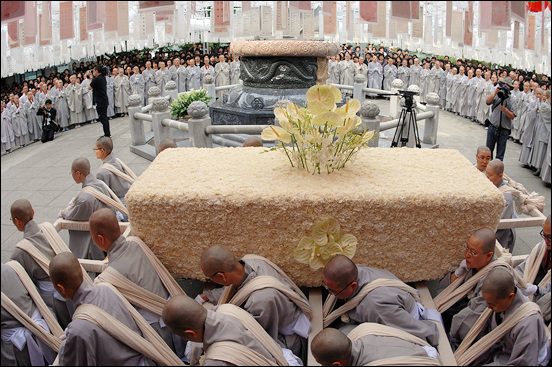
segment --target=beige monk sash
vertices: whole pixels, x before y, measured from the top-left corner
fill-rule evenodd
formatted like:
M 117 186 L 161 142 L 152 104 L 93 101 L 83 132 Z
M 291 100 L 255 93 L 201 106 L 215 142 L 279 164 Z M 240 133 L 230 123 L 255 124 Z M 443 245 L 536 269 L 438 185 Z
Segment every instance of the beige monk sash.
M 2 291 L 1 296 L 1 306 L 21 323 L 26 328 L 39 338 L 53 350 L 58 352 L 62 342 L 61 337 L 64 332 L 38 292 L 34 284 L 22 266 L 17 261 L 8 261 L 7 264 L 14 269 L 23 284 L 36 305 L 38 310 L 50 329 L 50 333 L 39 325 L 25 313 L 8 297 Z
M 354 328 L 347 336 L 350 339 L 354 341 L 368 335 L 395 337 L 422 346 L 432 347 L 431 345 L 424 340 L 409 333 L 386 325 L 365 322 Z M 428 357 L 414 356 L 400 356 L 394 357 L 386 358 L 370 362 L 366 366 L 416 365 L 441 365 L 441 363 L 436 359 Z
M 530 215 L 531 211 L 535 209 L 539 210 L 541 213 L 544 209 L 545 201 L 545 197 L 535 192 L 529 193 L 523 185 L 513 180 L 506 175 L 503 175 L 504 184 L 498 188 L 503 193 L 510 193 L 514 199 L 515 209 L 517 213 Z
M 254 350 L 232 341 L 220 341 L 212 344 L 205 353 L 205 359 L 217 360 L 229 363 L 238 366 L 277 366 L 277 364 L 267 358 Z
M 513 273 L 518 283 L 518 288 L 527 289 L 527 284 L 516 271 L 514 271 L 510 264 L 500 259 L 494 260 L 496 261 L 491 262 L 464 283 L 463 282 L 467 275 L 466 273 L 459 277 L 442 291 L 439 295 L 434 298 L 434 302 L 438 311 L 442 313 L 444 312 L 467 294 L 471 290 L 476 286 L 479 281 L 483 278 L 494 268 L 498 266 L 504 266 L 512 273 Z
M 136 180 L 136 179 L 125 173 L 121 171 L 111 164 L 107 163 L 103 163 L 99 168 L 100 169 L 104 168 L 121 178 L 127 182 L 132 185 Z
M 138 177 L 123 161 L 118 158 L 115 159 L 121 164 L 121 166 L 128 175 L 136 181 L 138 178 Z
M 46 273 L 49 277 L 49 266 L 50 260 L 28 240 L 24 239 L 17 244 L 16 243 L 16 247 L 28 253 L 35 261 Z M 84 279 L 91 285 L 94 283 L 86 271 L 81 265 L 83 273 Z M 68 248 L 64 251 L 58 251 L 52 247 L 56 255 L 62 252 L 71 252 Z
M 253 335 L 267 350 L 273 357 L 280 366 L 287 366 L 289 365 L 280 347 L 251 315 L 246 311 L 237 306 L 230 304 L 226 304 L 217 306 L 216 312 L 232 316 L 238 319 L 242 323 L 244 327 L 250 331 Z
M 484 311 L 470 330 L 454 354 L 458 365 L 465 366 L 470 364 L 483 353 L 488 350 L 516 325 L 522 320 L 529 316 L 537 313 L 541 313 L 539 306 L 533 302 L 525 302 L 500 324 L 494 329 L 472 345 L 473 342 L 483 329 L 493 312 L 489 307 Z
M 168 271 L 164 265 L 160 261 L 149 247 L 142 239 L 136 236 L 129 236 L 126 241 L 136 242 L 141 248 L 148 258 L 162 282 L 171 296 L 174 297 L 178 295 L 186 295 L 185 293 Z
M 296 304 L 310 321 L 312 318 L 312 310 L 309 303 L 287 286 L 277 279 L 271 276 L 258 276 L 247 282 L 229 301 L 227 299 L 233 290 L 231 288 L 236 286 L 228 286 L 223 293 L 218 303 L 219 305 L 229 303 L 240 307 L 248 298 L 255 291 L 266 288 L 273 288 L 281 292 Z
M 324 306 L 324 321 L 323 326 L 324 328 L 328 326 L 339 317 L 356 307 L 365 297 L 370 292 L 379 287 L 395 287 L 410 293 L 414 297 L 417 302 L 421 303 L 421 301 L 417 291 L 400 280 L 394 279 L 387 279 L 379 278 L 367 284 L 353 297 L 340 307 L 329 314 L 329 312 L 337 300 L 335 296 L 331 295 L 326 299 Z M 326 303 L 332 305 L 327 307 Z
M 128 279 L 115 269 L 112 267 L 108 267 L 97 277 L 98 281 L 110 283 L 118 289 L 123 296 L 125 296 L 130 303 L 136 306 L 147 310 L 157 315 L 161 316 L 162 314 L 163 308 L 167 301 L 161 297 L 139 286 Z
M 117 196 L 113 193 L 111 189 L 109 189 L 112 198 L 102 193 L 96 189 L 91 186 L 86 186 L 78 193 L 88 193 L 92 195 L 97 199 L 109 206 L 118 210 L 122 213 L 128 216 L 128 211 L 127 209 Z
M 143 334 L 143 338 L 135 332 L 106 312 L 95 306 L 88 304 L 82 304 L 77 308 L 73 317 L 83 319 L 93 323 L 118 340 L 147 357 L 161 364 L 168 365 L 176 365 L 183 366 L 184 364 L 159 335 L 118 290 L 109 283 L 101 282 L 94 286 L 104 286 L 109 288 L 118 295 L 130 313 Z
M 524 281 L 531 284 L 534 282 L 547 250 L 543 239 L 543 241 L 533 248 L 526 262 L 523 277 Z

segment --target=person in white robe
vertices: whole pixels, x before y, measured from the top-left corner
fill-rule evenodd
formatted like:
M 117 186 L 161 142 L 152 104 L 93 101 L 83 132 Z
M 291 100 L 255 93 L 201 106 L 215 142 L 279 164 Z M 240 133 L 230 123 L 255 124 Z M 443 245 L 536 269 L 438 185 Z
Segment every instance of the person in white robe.
M 456 102 L 457 88 L 457 84 L 455 81 L 458 74 L 458 67 L 454 65 L 451 69 L 451 73 L 447 78 L 447 90 L 446 94 L 447 106 L 446 110 L 453 112 L 453 106 L 454 106 Z
M 531 158 L 533 149 L 535 145 L 536 128 L 535 128 L 537 116 L 537 111 L 539 110 L 542 93 L 542 89 L 538 88 L 534 96 L 531 92 L 529 98 L 528 109 L 522 122 L 523 126 L 523 132 L 520 140 L 522 144 L 522 147 L 520 153 L 519 160 L 524 168 L 532 167 L 531 164 Z
M 334 56 L 330 59 L 328 72 L 329 74 L 329 83 L 340 84 L 340 69 L 339 65 L 340 61 L 340 56 L 339 54 L 335 56 Z
M 397 73 L 397 78 L 402 80 L 403 82 L 403 86 L 402 88 L 406 90 L 410 84 L 410 69 L 408 66 L 408 62 L 407 58 L 402 60 L 402 65 L 398 68 Z
M 215 75 L 215 68 L 211 65 L 210 60 L 208 55 L 204 55 L 204 64 L 201 68 L 201 86 L 205 87 L 205 78 L 206 74 L 210 74 L 213 78 L 214 81 Z
M 160 60 L 158 64 L 159 68 L 155 74 L 155 77 L 157 85 L 161 90 L 161 96 L 164 96 L 165 90 L 165 84 L 169 81 L 171 80 L 171 75 L 169 71 L 165 66 L 165 62 Z
M 339 65 L 340 69 L 340 78 L 341 82 L 340 84 L 353 86 L 354 82 L 355 66 L 354 62 L 351 59 L 350 53 L 346 52 L 345 55 L 345 60 L 341 61 Z M 348 96 L 352 96 L 352 90 L 343 90 L 343 94 Z
M 482 76 L 482 71 L 479 67 L 476 71 L 475 96 L 475 121 L 481 124 L 484 124 L 484 119 L 482 120 L 484 113 L 484 106 L 486 106 L 485 100 L 486 100 L 485 92 L 486 80 Z
M 444 72 L 440 67 L 440 62 L 436 61 L 435 66 L 431 68 L 428 74 L 428 78 L 427 83 L 428 83 L 427 90 L 428 93 L 432 92 L 438 94 L 439 94 L 440 84 L 440 79 L 442 75 Z
M 219 62 L 215 66 L 215 86 L 217 87 L 229 85 L 230 79 L 230 67 L 226 60 L 224 55 L 219 55 Z M 225 90 L 220 90 L 216 92 L 217 100 L 222 101 Z
M 530 88 L 529 82 L 523 82 L 523 88 L 518 97 L 519 124 L 518 137 L 518 142 L 522 143 L 521 142 L 521 138 L 525 127 L 526 120 L 525 116 L 528 111 L 529 105 L 531 98 L 532 94 Z
M 426 102 L 426 98 L 428 91 L 428 77 L 430 69 L 429 70 L 430 63 L 426 62 L 424 62 L 422 68 L 421 72 L 420 70 L 419 80 L 420 86 L 419 84 L 420 90 L 420 102 Z
M 29 136 L 30 141 L 34 141 L 35 142 L 41 139 L 42 133 L 42 119 L 37 116 L 37 112 L 39 107 L 38 102 L 34 97 L 32 92 L 30 90 L 27 94 L 27 98 L 25 104 L 24 102 L 24 107 L 27 112 L 27 117 Z
M 37 101 L 39 106 L 44 105 L 46 100 L 46 99 L 50 98 L 46 95 L 48 94 L 47 87 L 45 83 L 41 83 L 39 86 L 39 91 L 35 94 L 35 98 Z
M 145 64 L 146 68 L 142 73 L 145 83 L 145 89 L 144 93 L 145 103 L 146 105 L 149 104 L 149 97 L 148 92 L 150 88 L 157 85 L 157 82 L 155 76 L 155 71 L 156 70 L 152 69 L 152 65 L 151 61 L 146 61 L 147 62 Z
M 368 88 L 374 89 L 381 90 L 382 86 L 383 74 L 383 69 L 381 65 L 378 61 L 376 55 L 374 55 L 371 61 L 368 65 Z M 368 93 L 368 96 L 373 98 L 379 96 L 374 93 Z
M 439 90 L 440 102 L 441 108 L 446 109 L 446 102 L 447 84 L 448 76 L 452 74 L 451 71 L 451 67 L 449 62 L 447 62 L 441 61 L 440 64 L 444 71 L 443 72 L 440 79 L 440 85 Z
M 187 86 L 188 82 L 187 77 L 187 69 L 189 65 L 189 58 L 184 65 L 184 63 L 183 63 L 178 67 L 177 72 L 178 76 L 177 89 L 179 93 L 186 92 L 187 90 Z
M 465 78 L 467 81 L 467 76 L 464 74 L 465 70 L 463 66 L 460 66 L 458 74 L 455 75 L 452 93 L 455 94 L 454 100 L 455 100 L 452 110 L 456 115 L 460 115 L 461 113 L 462 106 L 464 102 L 463 94 L 464 88 L 463 83 Z
M 93 122 L 98 119 L 98 115 L 95 107 L 93 104 L 92 90 L 88 88 L 92 79 L 92 74 L 89 70 L 85 73 L 85 77 L 81 84 L 82 89 L 83 101 L 85 120 L 87 122 Z
M 230 64 L 230 85 L 239 84 L 240 78 L 240 70 L 241 64 L 239 58 L 240 57 L 236 55 L 232 55 L 232 61 Z
M 469 68 L 468 73 L 468 80 L 465 95 L 466 100 L 465 107 L 466 105 L 465 112 L 465 116 L 473 121 L 475 113 L 475 92 L 476 92 L 475 88 L 477 81 L 474 77 L 474 70 Z
M 13 101 L 13 105 L 11 107 L 11 119 L 14 133 L 15 137 L 15 146 L 25 147 L 29 142 L 28 128 L 27 119 L 27 112 L 20 103 L 18 95 L 14 95 Z
M 63 131 L 67 131 L 68 129 L 70 118 L 70 112 L 67 100 L 65 96 L 63 84 L 62 80 L 57 80 L 56 84 L 50 91 L 50 95 L 52 96 L 53 106 L 57 111 L 57 121 L 56 121 L 62 130 Z
M 540 176 L 542 166 L 544 162 L 548 146 L 548 142 L 551 131 L 551 120 L 550 97 L 550 89 L 541 93 L 541 100 L 535 121 L 535 134 L 531 158 L 530 166 L 537 168 L 533 175 Z
M 419 64 L 419 60 L 416 56 L 414 59 L 414 63 L 410 68 L 410 77 L 409 81 L 410 85 L 416 85 L 420 88 L 420 73 L 422 69 L 422 68 Z
M 129 81 L 131 89 L 131 94 L 135 94 L 140 95 L 142 106 L 145 101 L 144 100 L 145 82 L 144 78 L 142 74 L 140 74 L 138 66 L 134 66 L 133 70 L 133 74 L 130 78 Z
M 170 74 L 171 80 L 175 82 L 178 89 L 179 81 L 179 77 L 178 72 L 177 72 L 180 66 L 180 59 L 181 58 L 177 57 L 173 59 L 172 65 L 168 66 L 168 69 Z
M 115 114 L 114 95 L 114 80 L 115 78 L 118 74 L 118 68 L 114 67 L 111 74 L 108 76 L 106 76 L 106 91 L 108 98 L 108 103 L 107 114 L 108 118 L 112 118 Z
M 11 111 L 6 108 L 6 102 L 2 100 L 1 103 L 1 152 L 10 152 L 13 147 L 15 147 L 15 137 L 11 120 Z
M 115 114 L 127 114 L 128 110 L 127 111 L 128 103 L 128 98 L 130 94 L 130 83 L 128 77 L 124 73 L 123 69 L 119 68 L 118 72 L 118 76 L 114 77 L 114 86 L 115 108 Z
M 27 94 L 29 91 L 28 86 L 26 85 L 24 86 L 23 86 L 20 97 L 20 103 L 24 105 L 28 98 Z
M 358 58 L 358 62 L 359 63 L 355 64 L 355 75 L 358 74 L 362 74 L 364 77 L 366 81 L 366 85 L 362 86 L 365 87 L 367 87 L 368 83 L 368 68 L 366 64 L 364 63 L 364 59 L 362 56 Z
M 76 125 L 76 127 L 80 127 L 80 124 L 84 122 L 85 117 L 83 111 L 82 86 L 78 83 L 75 75 L 74 74 L 70 76 L 70 84 L 66 87 L 64 92 L 66 97 L 71 117 L 71 123 Z
M 510 97 L 515 104 L 516 108 L 514 112 L 516 115 L 515 119 L 512 122 L 512 127 L 511 136 L 514 142 L 519 142 L 520 132 L 520 111 L 523 97 L 523 93 L 520 89 L 520 85 L 518 80 L 513 81 L 514 88 L 511 93 L 511 97 Z
M 186 77 L 187 91 L 194 90 L 198 91 L 201 87 L 201 75 L 202 75 L 200 66 L 195 64 L 195 60 L 193 58 L 189 60 L 189 65 L 186 69 Z
M 389 91 L 391 90 L 393 80 L 396 79 L 397 75 L 397 68 L 394 64 L 395 59 L 391 57 L 388 58 L 388 63 L 384 68 L 384 79 L 383 84 L 384 90 Z

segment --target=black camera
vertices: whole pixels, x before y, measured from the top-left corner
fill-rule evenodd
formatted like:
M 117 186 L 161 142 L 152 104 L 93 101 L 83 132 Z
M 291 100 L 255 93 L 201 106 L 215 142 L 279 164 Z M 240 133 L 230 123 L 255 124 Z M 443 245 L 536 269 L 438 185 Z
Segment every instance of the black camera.
M 413 97 L 414 95 L 418 95 L 419 93 L 414 91 L 404 90 L 398 90 L 398 95 L 401 95 L 405 100 L 405 107 L 410 108 L 414 107 L 413 106 L 413 101 L 414 103 Z
M 507 99 L 509 97 L 510 91 L 509 87 L 505 84 L 503 83 L 499 83 L 499 87 L 498 88 L 499 90 L 497 94 L 500 99 L 503 100 Z

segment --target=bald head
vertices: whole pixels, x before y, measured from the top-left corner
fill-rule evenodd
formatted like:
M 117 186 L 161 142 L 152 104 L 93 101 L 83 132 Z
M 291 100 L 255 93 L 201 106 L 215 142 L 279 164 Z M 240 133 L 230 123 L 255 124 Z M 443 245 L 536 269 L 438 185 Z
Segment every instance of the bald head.
M 107 155 L 111 154 L 111 153 L 113 149 L 113 143 L 111 137 L 107 137 L 103 136 L 104 137 L 100 137 L 97 141 L 96 144 L 98 148 L 103 148 Z
M 90 163 L 88 159 L 84 157 L 79 157 L 74 160 L 71 167 L 73 171 L 78 171 L 85 176 L 87 176 L 90 172 Z
M 479 146 L 477 149 L 476 155 L 477 154 L 481 154 L 479 153 L 486 152 L 491 153 L 491 150 L 486 146 Z
M 101 235 L 108 240 L 110 244 L 114 242 L 121 234 L 120 227 L 116 215 L 114 211 L 108 208 L 104 208 L 96 211 L 90 216 L 89 222 L 90 228 L 90 232 L 93 238 L 99 235 Z
M 20 220 L 24 224 L 28 223 L 29 221 L 33 219 L 34 212 L 30 202 L 25 199 L 18 199 L 12 204 L 11 209 L 11 218 Z
M 202 331 L 204 329 L 204 325 L 207 315 L 207 310 L 194 300 L 184 295 L 178 295 L 178 296 L 171 298 L 165 305 L 162 312 L 162 317 L 163 321 L 174 334 L 178 335 L 187 340 L 186 330 Z
M 324 366 L 330 366 L 335 362 L 340 362 L 345 361 L 345 365 L 347 365 L 351 354 L 352 344 L 351 340 L 342 332 L 333 328 L 326 328 L 319 333 L 313 338 L 311 346 L 311 351 L 317 362 Z
M 494 252 L 495 245 L 496 241 L 496 237 L 495 233 L 489 228 L 481 228 L 474 232 L 472 236 L 478 239 L 482 244 L 482 249 L 483 253 Z
M 159 144 L 158 149 L 159 153 L 168 148 L 177 148 L 177 146 L 173 139 L 168 138 L 166 139 L 165 139 Z
M 51 261 L 49 266 L 50 278 L 55 288 L 59 291 L 59 286 L 62 286 L 65 291 L 61 292 L 64 297 L 70 299 L 83 282 L 83 276 L 80 264 L 76 256 L 70 252 L 62 252 L 54 257 Z
M 336 283 L 339 287 L 344 287 L 352 282 L 357 280 L 358 272 L 357 266 L 355 265 L 353 261 L 346 256 L 342 255 L 337 255 L 329 261 L 324 269 L 324 277 L 329 280 Z
M 512 275 L 506 270 L 502 268 L 494 268 L 488 274 L 483 282 L 482 289 L 482 293 L 494 295 L 498 300 L 506 299 L 510 294 L 514 292 L 515 286 L 514 279 Z
M 215 273 L 220 272 L 231 272 L 235 270 L 238 262 L 233 254 L 226 246 L 220 245 L 215 245 L 210 247 L 203 252 L 201 256 L 201 262 L 204 273 L 208 276 Z
M 493 172 L 497 175 L 503 174 L 504 170 L 504 166 L 503 162 L 499 159 L 493 159 L 487 164 L 495 171 Z
M 244 141 L 243 146 L 244 147 L 263 147 L 263 143 L 261 139 L 259 137 L 255 136 L 251 136 Z

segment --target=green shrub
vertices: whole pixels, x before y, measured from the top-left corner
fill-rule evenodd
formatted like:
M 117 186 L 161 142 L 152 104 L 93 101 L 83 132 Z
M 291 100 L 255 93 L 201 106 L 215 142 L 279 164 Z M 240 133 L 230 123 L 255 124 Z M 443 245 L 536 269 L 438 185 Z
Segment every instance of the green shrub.
M 179 119 L 180 118 L 184 118 L 187 114 L 187 110 L 190 104 L 195 101 L 201 101 L 208 104 L 212 97 L 207 96 L 207 91 L 201 87 L 199 91 L 193 90 L 186 92 L 183 94 L 179 94 L 177 99 L 175 99 L 169 107 L 171 111 L 171 117 Z

